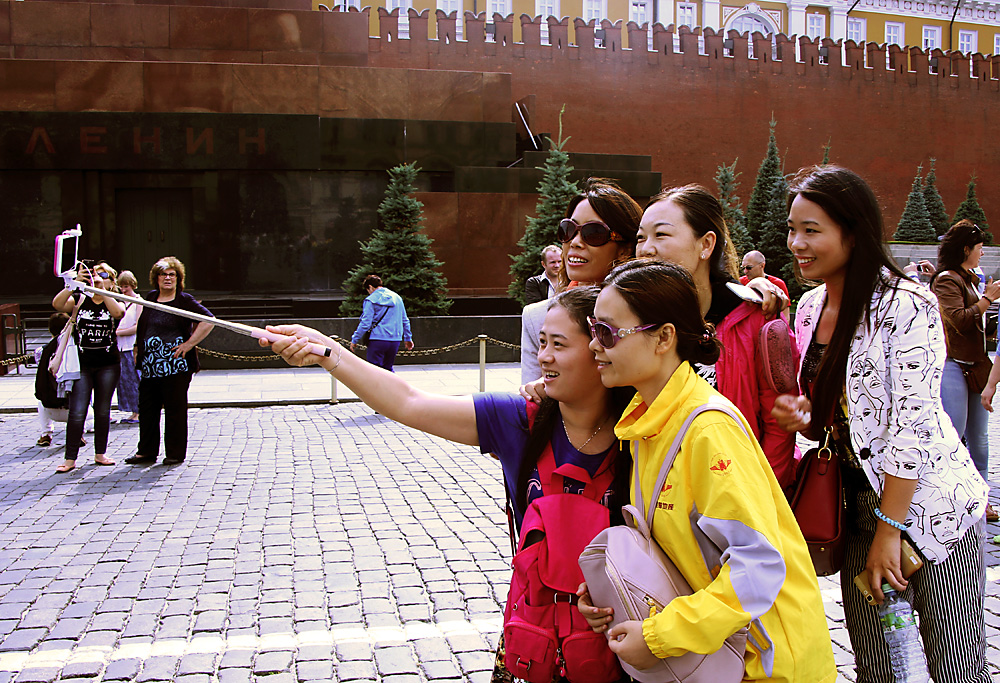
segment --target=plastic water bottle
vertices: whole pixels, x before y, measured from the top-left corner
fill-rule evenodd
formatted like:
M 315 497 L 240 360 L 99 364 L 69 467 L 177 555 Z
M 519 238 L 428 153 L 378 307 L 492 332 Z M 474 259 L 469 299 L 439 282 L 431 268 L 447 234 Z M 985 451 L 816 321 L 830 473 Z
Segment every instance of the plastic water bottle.
M 878 610 L 884 636 L 889 647 L 891 665 L 897 683 L 922 683 L 931 681 L 921 639 L 916 623 L 912 605 L 886 583 L 882 584 L 884 599 Z

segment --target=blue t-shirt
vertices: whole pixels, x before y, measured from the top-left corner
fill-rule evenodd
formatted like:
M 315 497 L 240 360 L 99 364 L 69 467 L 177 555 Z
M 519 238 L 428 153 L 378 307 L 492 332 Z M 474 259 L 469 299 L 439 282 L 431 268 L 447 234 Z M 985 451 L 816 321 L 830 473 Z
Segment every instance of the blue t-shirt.
M 473 395 L 481 451 L 498 456 L 514 510 L 515 524 L 519 529 L 525 511 L 518 509 L 514 492 L 529 430 L 525 399 L 517 394 L 501 393 L 482 393 Z M 597 454 L 584 454 L 571 445 L 562 426 L 561 416 L 552 435 L 551 445 L 557 467 L 570 463 L 581 467 L 594 476 L 607 457 L 609 449 Z M 528 481 L 527 504 L 542 495 L 537 467 Z M 564 492 L 581 494 L 585 484 L 564 477 Z M 611 487 L 600 502 L 610 508 Z

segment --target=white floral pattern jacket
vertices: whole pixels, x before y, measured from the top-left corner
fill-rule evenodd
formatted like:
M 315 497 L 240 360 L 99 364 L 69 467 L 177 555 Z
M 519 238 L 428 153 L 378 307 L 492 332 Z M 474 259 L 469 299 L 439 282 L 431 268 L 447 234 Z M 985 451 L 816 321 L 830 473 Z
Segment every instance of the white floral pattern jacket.
M 845 381 L 850 432 L 853 447 L 874 490 L 881 495 L 885 474 L 919 481 L 905 521 L 909 537 L 931 563 L 944 561 L 951 549 L 984 514 L 989 487 L 979 475 L 941 403 L 941 376 L 946 354 L 944 334 L 937 300 L 929 290 L 904 279 L 896 290 L 877 286 L 871 305 L 871 326 L 860 323 L 851 347 Z M 795 333 L 803 358 L 809 345 L 827 295 L 824 284 L 804 294 L 796 312 Z

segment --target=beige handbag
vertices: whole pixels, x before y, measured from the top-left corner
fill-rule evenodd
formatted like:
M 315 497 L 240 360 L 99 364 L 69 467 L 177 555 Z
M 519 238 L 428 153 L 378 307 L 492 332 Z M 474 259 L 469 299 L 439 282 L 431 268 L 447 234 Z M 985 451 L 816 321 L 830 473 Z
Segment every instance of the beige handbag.
M 651 535 L 651 528 L 657 501 L 655 495 L 646 510 L 643 502 L 637 462 L 634 458 L 633 480 L 637 507 L 630 505 L 623 507 L 626 525 L 611 527 L 600 533 L 584 550 L 579 560 L 593 604 L 614 609 L 611 626 L 630 620 L 642 621 L 660 610 L 676 597 L 693 594 L 687 581 Z M 743 679 L 745 669 L 744 658 L 748 629 L 742 628 L 726 640 L 717 652 L 706 655 L 690 652 L 680 656 L 663 659 L 651 669 L 638 670 L 622 661 L 622 666 L 631 677 L 642 683 L 734 683 Z M 661 467 L 654 491 L 661 491 L 669 471 L 692 421 L 703 412 L 717 410 L 728 414 L 742 427 L 742 421 L 723 405 L 706 404 L 697 408 L 688 416 L 675 437 Z M 638 514 L 641 508 L 646 515 Z

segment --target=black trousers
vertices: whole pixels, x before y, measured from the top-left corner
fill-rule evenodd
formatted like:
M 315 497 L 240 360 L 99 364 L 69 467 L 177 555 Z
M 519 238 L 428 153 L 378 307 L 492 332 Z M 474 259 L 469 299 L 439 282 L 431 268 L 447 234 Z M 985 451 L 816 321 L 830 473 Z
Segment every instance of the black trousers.
M 139 383 L 139 440 L 137 455 L 155 458 L 159 456 L 160 440 L 160 420 L 161 410 L 165 417 L 164 435 L 165 457 L 171 459 L 182 460 L 186 457 L 187 435 L 187 393 L 191 378 L 191 373 L 184 373 L 160 378 L 142 378 Z

